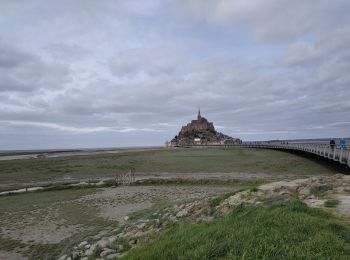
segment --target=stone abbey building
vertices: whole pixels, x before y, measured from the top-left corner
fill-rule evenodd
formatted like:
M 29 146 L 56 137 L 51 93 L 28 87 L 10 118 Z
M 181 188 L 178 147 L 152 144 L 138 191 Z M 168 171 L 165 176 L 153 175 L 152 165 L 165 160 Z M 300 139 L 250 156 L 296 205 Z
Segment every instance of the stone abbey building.
M 192 121 L 185 126 L 182 126 L 181 130 L 178 135 L 175 136 L 170 142 L 166 142 L 166 146 L 170 147 L 183 146 L 210 145 L 227 145 L 240 144 L 243 142 L 239 139 L 230 137 L 222 133 L 216 131 L 212 122 L 208 122 L 206 118 L 202 117 L 199 109 L 197 119 Z

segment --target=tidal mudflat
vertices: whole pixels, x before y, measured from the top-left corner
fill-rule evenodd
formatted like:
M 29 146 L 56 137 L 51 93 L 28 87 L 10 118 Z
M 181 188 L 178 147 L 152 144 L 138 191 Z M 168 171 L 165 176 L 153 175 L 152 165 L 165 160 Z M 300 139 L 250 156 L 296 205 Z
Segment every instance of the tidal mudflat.
M 70 254 L 77 243 L 115 234 L 127 219 L 142 219 L 153 211 L 174 206 L 188 202 L 202 200 L 209 200 L 244 189 L 253 188 L 260 184 L 278 180 L 286 180 L 323 175 L 325 176 L 334 174 L 338 171 L 311 160 L 283 152 L 233 148 L 225 149 L 212 149 L 187 149 L 140 151 L 126 152 L 115 154 L 105 153 L 89 155 L 80 155 L 46 158 L 0 161 L 0 187 L 2 191 L 16 188 L 31 187 L 96 180 L 112 179 L 116 173 L 125 172 L 132 167 L 136 169 L 136 182 L 133 186 L 103 187 L 72 187 L 68 189 L 60 190 L 60 186 L 55 187 L 50 191 L 41 191 L 0 197 L 0 254 L 7 259 L 31 258 L 36 259 L 54 259 L 61 255 Z
M 1 221 L 0 236 L 0 250 L 5 251 L 9 260 L 11 254 L 15 260 L 19 255 L 26 257 L 49 259 L 51 257 L 56 257 L 63 253 L 76 243 L 102 232 L 108 233 L 116 229 L 126 216 L 130 217 L 136 213 L 144 212 L 153 208 L 200 199 L 214 197 L 223 193 L 239 189 L 239 187 L 231 186 L 217 186 L 213 185 L 207 186 L 201 185 L 197 186 L 187 185 L 183 186 L 169 185 L 164 186 L 159 185 L 155 186 L 137 186 L 110 188 L 67 190 L 32 193 L 0 197 L 0 217 Z

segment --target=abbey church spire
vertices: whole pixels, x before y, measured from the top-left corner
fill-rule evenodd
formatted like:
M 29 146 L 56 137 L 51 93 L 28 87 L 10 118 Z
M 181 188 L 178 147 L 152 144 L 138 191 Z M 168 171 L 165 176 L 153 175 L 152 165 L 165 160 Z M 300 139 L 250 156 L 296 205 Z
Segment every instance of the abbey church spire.
M 197 119 L 198 120 L 202 119 L 201 118 L 200 108 L 199 107 Z

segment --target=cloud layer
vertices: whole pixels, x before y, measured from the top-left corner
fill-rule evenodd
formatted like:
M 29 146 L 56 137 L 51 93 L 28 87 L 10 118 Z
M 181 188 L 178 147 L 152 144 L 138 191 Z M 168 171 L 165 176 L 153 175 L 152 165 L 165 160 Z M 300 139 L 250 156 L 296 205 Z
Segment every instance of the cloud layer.
M 13 149 L 160 145 L 174 136 L 183 124 L 194 118 L 199 106 L 204 115 L 224 133 L 247 140 L 335 137 L 349 137 L 350 81 L 350 33 L 349 2 L 344 0 L 307 2 L 303 1 L 260 0 L 246 1 L 237 0 L 203 1 L 195 0 L 181 1 L 103 1 L 97 5 L 95 1 L 60 1 L 49 3 L 37 0 L 29 2 L 2 1 L 0 5 L 0 21 L 3 25 L 0 29 L 0 149 Z

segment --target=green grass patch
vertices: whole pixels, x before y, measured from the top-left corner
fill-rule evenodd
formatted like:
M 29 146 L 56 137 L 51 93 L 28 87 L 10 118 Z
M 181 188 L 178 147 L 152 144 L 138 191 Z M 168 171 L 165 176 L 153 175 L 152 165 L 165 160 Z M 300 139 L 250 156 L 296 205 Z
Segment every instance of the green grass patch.
M 16 187 L 21 187 L 33 181 L 51 182 L 62 181 L 69 179 L 73 181 L 78 179 L 89 178 L 114 177 L 115 173 L 128 171 L 132 167 L 136 168 L 136 172 L 164 172 L 185 173 L 208 172 L 236 172 L 278 174 L 309 174 L 326 175 L 336 173 L 336 170 L 332 170 L 322 165 L 310 160 L 291 154 L 279 151 L 267 150 L 232 148 L 210 148 L 206 149 L 180 149 L 124 152 L 116 154 L 102 154 L 73 156 L 50 158 L 44 158 L 0 161 L 0 182 L 7 190 Z
M 19 194 L 15 196 L 6 196 L 0 197 L 0 214 L 10 210 L 18 212 L 19 211 L 28 211 L 53 205 L 55 203 L 60 203 L 58 202 L 73 200 L 85 195 L 91 194 L 99 190 L 97 188 L 93 188 L 89 189 L 70 189 L 41 192 L 25 193 Z
M 324 203 L 324 206 L 330 208 L 336 207 L 339 203 L 339 200 L 335 199 L 328 199 L 330 200 L 326 200 Z
M 258 190 L 258 188 L 256 187 L 254 187 L 250 189 L 250 192 L 257 192 Z
M 108 248 L 114 249 L 119 253 L 120 253 L 130 250 L 131 246 L 128 242 L 128 241 L 124 239 L 120 239 L 116 241 Z
M 101 247 L 99 246 L 98 245 L 94 251 L 92 256 L 96 258 L 96 257 L 100 257 L 101 252 L 103 251 Z
M 22 248 L 26 246 L 27 245 L 21 242 L 22 241 L 6 238 L 0 237 L 0 250 L 8 251 L 10 250 L 14 250 L 16 248 Z
M 144 260 L 151 259 L 348 259 L 350 255 L 350 228 L 328 213 L 317 209 L 312 209 L 302 202 L 296 200 L 286 204 L 273 206 L 268 208 L 259 208 L 251 206 L 240 206 L 234 209 L 229 215 L 218 218 L 210 222 L 205 222 L 194 224 L 180 223 L 158 237 L 154 241 L 132 250 L 124 259 L 140 259 Z
M 239 190 L 235 192 L 231 192 L 225 193 L 211 200 L 209 205 L 211 208 L 215 208 L 217 206 L 226 199 L 238 192 L 242 190 Z

